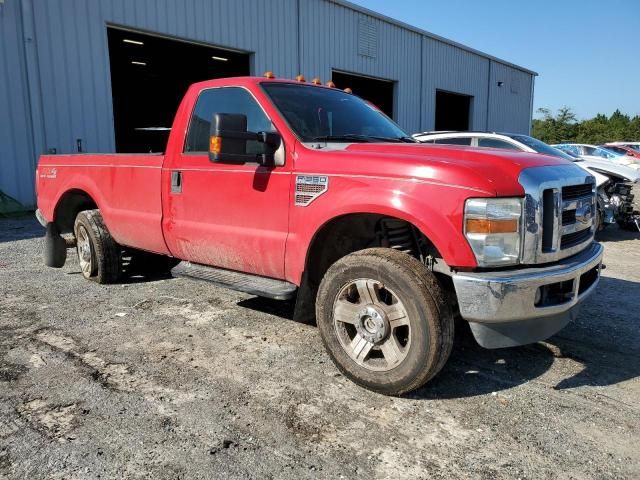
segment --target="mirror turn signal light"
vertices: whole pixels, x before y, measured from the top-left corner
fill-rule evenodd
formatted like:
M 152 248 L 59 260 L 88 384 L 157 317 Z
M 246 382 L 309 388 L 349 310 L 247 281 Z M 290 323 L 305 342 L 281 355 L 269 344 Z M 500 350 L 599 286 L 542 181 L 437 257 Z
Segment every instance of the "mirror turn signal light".
M 318 77 L 312 79 L 311 83 L 315 85 L 321 85 L 321 81 Z
M 215 154 L 219 154 L 221 151 L 222 142 L 222 138 L 218 136 L 211 136 L 210 139 L 209 148 L 209 152 Z
M 306 81 L 304 75 L 300 74 L 296 77 L 296 80 L 299 82 L 304 82 Z
M 469 218 L 466 221 L 466 232 L 469 233 L 486 234 L 509 233 L 514 233 L 518 231 L 518 219 L 491 219 Z
M 270 79 L 274 79 L 276 78 L 274 73 L 271 71 L 266 71 L 263 76 L 266 78 Z

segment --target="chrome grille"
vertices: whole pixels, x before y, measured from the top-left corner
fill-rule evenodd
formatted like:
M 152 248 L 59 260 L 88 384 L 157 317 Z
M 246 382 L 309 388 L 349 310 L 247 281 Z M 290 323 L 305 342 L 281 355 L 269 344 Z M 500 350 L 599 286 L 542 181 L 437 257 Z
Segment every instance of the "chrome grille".
M 591 238 L 592 234 L 590 229 L 585 229 L 568 234 L 563 235 L 561 239 L 561 249 L 569 248 L 582 243 L 587 239 Z
M 595 193 L 591 184 L 577 186 L 563 187 L 562 192 L 562 221 L 560 245 L 561 250 L 567 249 L 584 242 L 592 236 L 595 214 Z M 566 197 L 564 191 L 567 190 Z
M 595 179 L 584 170 L 576 165 L 557 165 L 559 166 L 536 167 L 523 170 L 519 180 L 525 191 L 524 241 L 521 259 L 523 264 L 537 264 L 551 262 L 574 255 L 586 247 L 593 240 L 596 207 L 595 186 Z
M 582 184 L 580 185 L 574 185 L 566 186 L 562 187 L 562 197 L 564 202 L 565 201 L 585 197 L 591 196 L 592 192 L 592 184 Z

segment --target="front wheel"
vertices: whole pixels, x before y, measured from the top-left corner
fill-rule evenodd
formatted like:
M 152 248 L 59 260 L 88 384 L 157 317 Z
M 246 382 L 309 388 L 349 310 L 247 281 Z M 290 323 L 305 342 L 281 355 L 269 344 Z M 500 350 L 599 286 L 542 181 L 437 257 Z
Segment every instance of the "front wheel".
M 389 395 L 398 395 L 416 389 L 434 377 L 446 363 L 452 349 L 454 333 L 454 321 L 443 291 L 434 275 L 421 262 L 406 254 L 387 248 L 376 248 L 359 251 L 344 257 L 330 267 L 320 284 L 316 305 L 317 322 L 323 342 L 333 361 L 342 373 L 356 383 L 374 391 Z

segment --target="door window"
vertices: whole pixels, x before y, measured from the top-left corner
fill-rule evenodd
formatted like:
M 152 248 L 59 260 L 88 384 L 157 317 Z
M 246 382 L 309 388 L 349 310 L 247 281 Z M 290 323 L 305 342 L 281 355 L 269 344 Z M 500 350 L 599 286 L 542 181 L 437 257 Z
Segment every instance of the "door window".
M 247 117 L 247 130 L 254 132 L 268 131 L 275 132 L 274 126 L 252 95 L 246 89 L 235 87 L 227 87 L 204 90 L 200 93 L 191 118 L 184 152 L 193 152 L 204 153 L 208 151 L 209 145 L 209 135 L 212 118 L 214 113 L 223 113 L 242 114 Z M 271 148 L 263 143 L 251 140 L 247 144 L 247 153 L 255 154 L 272 153 L 267 151 Z
M 521 150 L 517 146 L 508 142 L 501 140 L 493 138 L 486 138 L 482 137 L 478 139 L 478 147 L 485 147 L 502 149 Z
M 437 139 L 436 138 L 435 143 L 440 144 L 459 145 L 463 145 L 470 146 L 472 138 L 470 137 L 453 137 L 451 138 L 443 138 Z

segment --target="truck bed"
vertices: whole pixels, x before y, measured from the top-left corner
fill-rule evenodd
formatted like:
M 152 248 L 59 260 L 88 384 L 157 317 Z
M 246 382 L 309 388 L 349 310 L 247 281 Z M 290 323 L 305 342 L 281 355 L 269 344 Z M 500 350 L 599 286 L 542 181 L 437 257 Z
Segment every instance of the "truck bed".
M 153 252 L 168 254 L 161 227 L 162 214 L 161 193 L 162 170 L 164 154 L 74 154 L 72 155 L 41 155 L 36 176 L 36 187 L 38 194 L 38 207 L 47 221 L 52 221 L 55 216 L 54 208 L 65 195 L 72 195 L 75 190 L 81 189 L 89 195 L 100 210 L 111 234 L 118 243 L 127 246 L 134 246 Z

